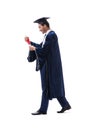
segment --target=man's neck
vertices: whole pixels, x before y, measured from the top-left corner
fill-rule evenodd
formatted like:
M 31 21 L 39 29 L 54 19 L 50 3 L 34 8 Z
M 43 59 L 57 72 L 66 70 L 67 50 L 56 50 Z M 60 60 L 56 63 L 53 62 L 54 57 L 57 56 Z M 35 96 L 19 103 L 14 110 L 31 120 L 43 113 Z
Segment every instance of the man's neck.
M 43 34 L 48 35 L 48 33 L 52 30 L 50 28 Z
M 45 33 L 47 33 L 50 29 L 51 28 L 48 28 Z

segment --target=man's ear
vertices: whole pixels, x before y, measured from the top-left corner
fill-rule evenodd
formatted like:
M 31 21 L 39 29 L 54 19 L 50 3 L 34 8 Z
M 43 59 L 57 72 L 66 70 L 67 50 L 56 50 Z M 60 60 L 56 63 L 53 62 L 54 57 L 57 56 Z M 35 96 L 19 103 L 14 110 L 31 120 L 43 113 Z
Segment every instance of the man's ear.
M 47 27 L 44 23 L 44 27 L 46 28 Z

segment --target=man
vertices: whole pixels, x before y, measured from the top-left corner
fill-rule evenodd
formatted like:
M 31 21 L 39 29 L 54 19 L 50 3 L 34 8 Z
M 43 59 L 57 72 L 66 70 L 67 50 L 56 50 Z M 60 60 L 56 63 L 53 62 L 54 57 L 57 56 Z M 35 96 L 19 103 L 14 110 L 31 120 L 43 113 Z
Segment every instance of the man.
M 50 26 L 48 20 L 47 22 L 48 17 L 44 17 L 39 19 L 35 21 L 34 22 L 34 23 L 38 23 L 39 30 L 44 34 L 44 38 L 42 43 L 40 44 L 38 44 L 31 42 L 30 47 L 29 45 L 30 52 L 34 52 L 34 61 L 35 59 L 35 54 L 36 56 L 36 71 L 40 70 L 41 77 L 42 89 L 42 96 L 41 105 L 38 111 L 34 113 L 32 113 L 32 115 L 36 115 L 47 114 L 47 110 L 49 101 L 50 100 L 54 98 L 56 98 L 59 102 L 62 108 L 61 110 L 56 113 L 62 113 L 66 111 L 67 110 L 71 109 L 71 107 L 66 98 L 65 97 L 65 93 L 64 86 L 63 75 L 62 68 L 61 57 L 58 42 L 58 38 L 55 32 L 50 29 Z M 30 57 L 28 55 L 28 62 Z M 28 38 L 27 36 L 26 38 Z

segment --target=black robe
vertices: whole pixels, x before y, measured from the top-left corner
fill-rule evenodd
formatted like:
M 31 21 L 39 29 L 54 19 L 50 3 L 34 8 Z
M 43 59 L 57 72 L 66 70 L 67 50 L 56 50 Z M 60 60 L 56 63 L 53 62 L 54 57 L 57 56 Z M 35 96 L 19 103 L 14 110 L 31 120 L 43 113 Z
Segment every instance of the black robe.
M 64 83 L 63 76 L 62 67 L 61 58 L 58 42 L 58 38 L 54 31 L 53 31 L 49 32 L 49 33 L 46 38 L 45 44 L 44 45 L 42 49 L 42 43 L 40 44 L 38 44 L 31 42 L 31 45 L 35 46 L 36 48 L 35 52 L 33 56 L 34 56 L 34 61 L 35 59 L 35 54 L 36 56 L 36 71 L 40 70 L 41 74 L 42 88 L 43 91 L 44 89 L 44 84 L 46 87 L 47 95 L 49 99 L 56 98 L 60 97 L 65 96 Z M 28 58 L 28 62 L 29 60 L 29 56 L 28 56 L 27 60 Z M 44 74 L 42 72 L 43 70 Z

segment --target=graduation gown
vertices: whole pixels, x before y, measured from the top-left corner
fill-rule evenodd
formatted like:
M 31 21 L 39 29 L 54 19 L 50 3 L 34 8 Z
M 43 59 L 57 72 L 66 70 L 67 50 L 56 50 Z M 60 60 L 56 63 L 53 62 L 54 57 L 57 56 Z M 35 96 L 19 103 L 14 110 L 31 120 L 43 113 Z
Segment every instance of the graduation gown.
M 36 55 L 36 71 L 40 70 L 41 77 L 42 89 L 44 91 L 46 91 L 46 93 L 49 99 L 61 97 L 65 96 L 64 83 L 63 76 L 62 65 L 60 52 L 58 42 L 58 38 L 55 32 L 53 31 L 49 32 L 49 33 L 46 38 L 45 43 L 42 49 L 42 43 L 40 44 L 38 44 L 31 42 L 32 45 L 36 47 L 35 53 Z

